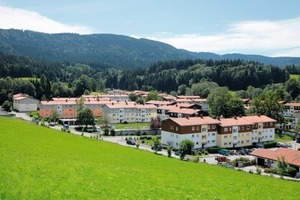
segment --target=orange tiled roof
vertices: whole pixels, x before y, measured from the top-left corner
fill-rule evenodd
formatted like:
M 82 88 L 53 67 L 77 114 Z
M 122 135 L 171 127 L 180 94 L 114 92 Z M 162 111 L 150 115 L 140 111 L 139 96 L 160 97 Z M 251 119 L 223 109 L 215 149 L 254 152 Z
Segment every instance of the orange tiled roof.
M 243 117 L 236 117 L 234 118 L 222 118 L 219 120 L 221 124 L 220 126 L 224 127 L 233 126 L 249 125 L 253 125 L 253 123 L 247 120 L 242 118 Z
M 193 109 L 185 108 L 176 107 L 169 110 L 170 113 L 176 113 L 189 114 L 191 115 L 199 112 L 200 111 L 202 110 Z
M 151 101 L 147 101 L 146 104 L 154 104 L 165 105 L 169 105 L 172 103 L 168 101 L 161 101 L 149 100 Z
M 219 121 L 214 119 L 210 117 L 189 117 L 187 118 L 172 118 L 168 119 L 171 120 L 178 124 L 178 125 L 182 126 L 186 126 L 201 125 L 217 124 L 221 124 L 220 123 Z
M 259 123 L 274 122 L 275 124 L 276 120 L 273 119 L 264 115 L 257 115 L 255 116 L 243 116 L 242 118 L 253 123 Z
M 266 149 L 258 149 L 252 152 L 251 154 L 254 156 L 260 157 L 273 160 L 278 160 L 279 157 L 284 157 L 285 161 L 289 164 L 293 165 L 300 166 L 300 151 L 295 150 L 286 148 L 278 148 L 278 149 L 274 151 Z
M 300 103 L 294 102 L 290 102 L 292 103 L 286 103 L 285 106 L 289 106 L 293 107 L 296 106 L 300 106 Z

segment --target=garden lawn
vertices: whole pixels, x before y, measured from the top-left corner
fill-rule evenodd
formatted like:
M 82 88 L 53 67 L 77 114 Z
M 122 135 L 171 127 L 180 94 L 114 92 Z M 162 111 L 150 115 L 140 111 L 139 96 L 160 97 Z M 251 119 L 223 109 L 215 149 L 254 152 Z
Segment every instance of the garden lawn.
M 0 118 L 0 199 L 273 199 L 299 199 L 300 194 L 299 187 L 299 182 L 288 181 L 269 177 L 261 176 L 210 165 L 181 161 L 141 150 L 74 135 L 43 127 L 16 119 L 8 118 Z
M 299 79 L 299 74 L 290 74 L 290 79 L 300 80 Z
M 115 129 L 137 129 L 148 128 L 149 130 L 150 126 L 150 123 L 131 123 L 127 124 L 116 124 Z
M 281 134 L 281 137 L 280 134 L 275 134 L 275 139 L 276 141 L 284 143 L 288 142 L 292 142 L 294 139 L 292 136 L 284 134 Z

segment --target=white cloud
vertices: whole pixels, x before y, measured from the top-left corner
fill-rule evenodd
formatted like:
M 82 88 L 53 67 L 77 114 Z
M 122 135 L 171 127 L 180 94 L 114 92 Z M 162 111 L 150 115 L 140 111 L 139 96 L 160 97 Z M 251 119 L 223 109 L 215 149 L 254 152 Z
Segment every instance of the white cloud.
M 80 26 L 73 26 L 64 24 L 53 20 L 41 15 L 39 13 L 17 8 L 12 8 L 4 6 L 0 6 L 0 28 L 5 29 L 11 29 L 9 28 L 19 29 L 32 30 L 40 32 L 51 33 L 64 33 L 62 32 L 85 34 L 91 33 L 90 29 L 86 27 Z
M 222 33 L 211 35 L 192 34 L 186 35 L 181 35 L 170 37 L 153 37 L 150 39 L 158 40 L 172 45 L 178 48 L 186 49 L 191 51 L 202 52 L 213 52 L 221 54 L 228 53 L 235 53 L 258 54 L 272 56 L 300 56 L 300 17 L 294 19 L 275 21 L 248 21 L 236 23 L 228 26 L 227 30 Z

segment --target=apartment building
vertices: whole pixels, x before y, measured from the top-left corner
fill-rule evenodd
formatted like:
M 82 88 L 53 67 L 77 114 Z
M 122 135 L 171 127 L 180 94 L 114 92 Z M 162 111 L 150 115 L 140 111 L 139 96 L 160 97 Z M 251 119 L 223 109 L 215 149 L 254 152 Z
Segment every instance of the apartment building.
M 188 117 L 186 118 L 170 118 L 162 122 L 161 128 L 162 144 L 166 145 L 170 145 L 174 147 L 178 148 L 182 140 L 188 139 L 194 142 L 194 148 L 202 148 L 216 146 L 217 138 L 217 129 L 220 122 L 210 117 Z
M 30 96 L 26 94 L 18 93 L 20 94 L 17 94 L 13 95 L 13 109 L 20 112 L 26 112 L 37 111 L 39 101 Z
M 253 123 L 252 139 L 252 143 L 262 143 L 275 140 L 275 128 L 276 120 L 273 119 L 263 115 L 259 115 L 255 116 L 243 116 L 242 118 Z
M 104 114 L 105 112 L 110 118 L 112 123 L 116 124 L 117 123 L 121 123 L 126 122 L 130 123 L 139 122 L 150 122 L 152 117 L 157 117 L 157 107 L 153 105 L 149 105 L 145 104 L 145 105 L 141 104 L 137 104 L 134 102 L 112 102 L 114 103 L 104 105 L 102 109 Z
M 214 146 L 218 146 L 223 148 L 240 147 L 249 146 L 258 143 L 263 143 L 269 141 L 273 141 L 275 138 L 275 126 L 276 120 L 270 118 L 266 116 L 261 115 L 259 116 L 248 116 L 228 118 L 213 119 L 209 117 L 198 117 L 176 118 L 171 118 L 162 122 L 161 130 L 162 138 L 162 143 L 166 145 L 169 144 L 177 148 L 181 141 L 185 139 L 189 139 L 194 142 L 196 148 L 201 148 Z
M 175 104 L 177 105 L 173 105 L 161 106 L 157 108 L 157 116 L 159 116 L 161 120 L 169 119 L 171 117 L 181 118 L 186 117 L 192 117 L 199 116 L 201 115 L 201 111 L 200 109 L 196 109 L 193 107 L 191 108 L 181 107 L 180 104 Z
M 46 117 L 50 116 L 55 110 L 58 114 L 59 112 L 60 118 L 62 118 L 69 119 L 78 117 L 77 116 L 77 110 L 79 106 L 78 105 L 80 98 L 54 98 L 50 101 L 41 101 L 39 105 L 39 115 L 42 117 Z M 100 99 L 88 98 L 83 98 L 84 102 L 83 103 L 83 107 L 90 108 L 93 113 L 94 117 L 98 117 L 102 115 L 102 109 L 103 105 L 110 104 L 113 102 L 103 98 L 101 102 Z
M 219 128 L 218 126 L 217 142 L 217 146 L 226 148 L 233 147 L 237 147 L 248 146 L 252 145 L 252 135 L 253 123 L 241 117 L 236 117 L 232 118 L 223 118 L 219 119 L 220 123 Z

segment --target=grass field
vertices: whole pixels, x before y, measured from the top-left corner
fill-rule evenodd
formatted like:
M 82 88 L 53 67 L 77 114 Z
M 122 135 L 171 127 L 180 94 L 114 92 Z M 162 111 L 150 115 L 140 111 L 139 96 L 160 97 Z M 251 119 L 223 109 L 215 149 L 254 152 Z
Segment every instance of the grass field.
M 115 129 L 135 129 L 148 128 L 150 127 L 150 123 L 130 123 L 128 124 L 116 124 Z
M 288 181 L 274 178 L 261 176 L 210 165 L 181 161 L 141 150 L 74 135 L 31 124 L 23 121 L 10 118 L 0 118 L 0 199 L 240 199 L 300 199 L 299 182 Z
M 294 140 L 292 136 L 283 134 L 282 134 L 281 138 L 279 134 L 275 134 L 275 140 L 279 142 L 285 143 L 286 142 L 290 142 Z
M 290 74 L 290 79 L 300 80 L 299 79 L 299 74 Z

